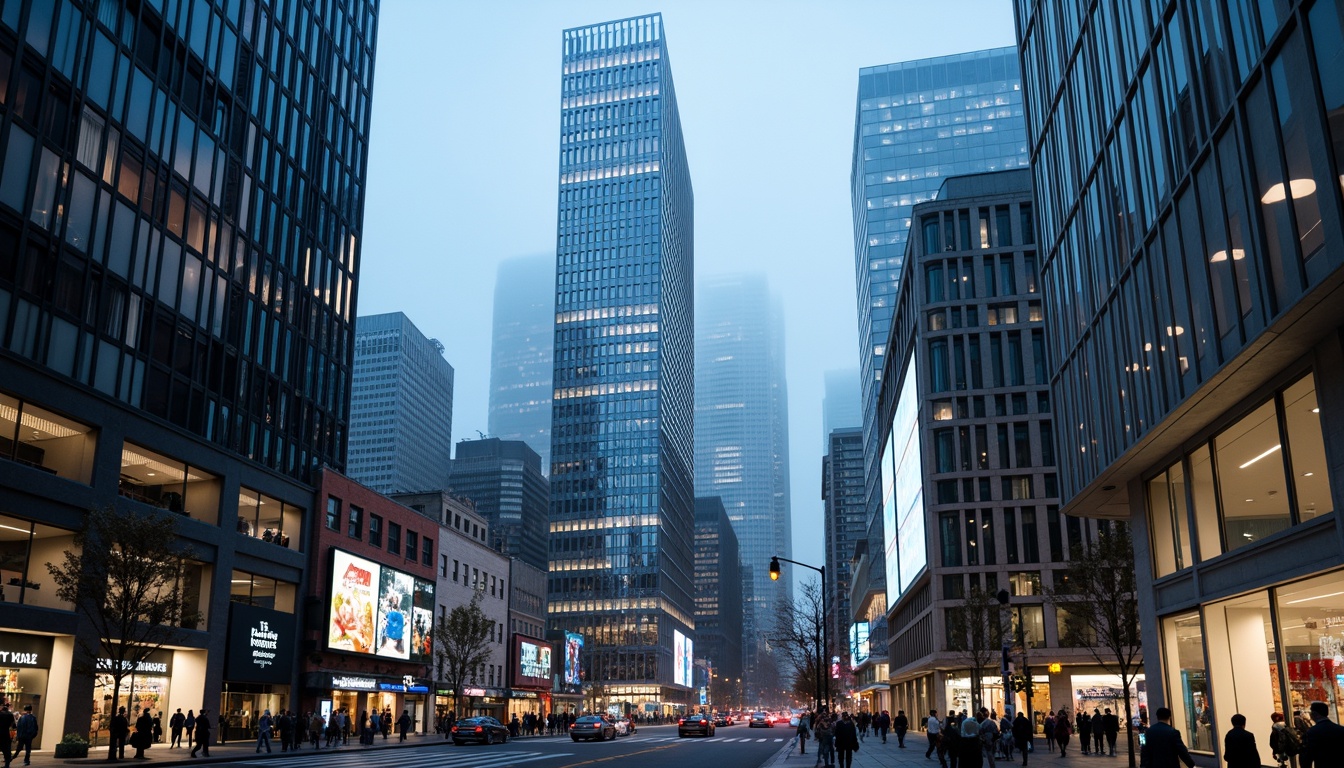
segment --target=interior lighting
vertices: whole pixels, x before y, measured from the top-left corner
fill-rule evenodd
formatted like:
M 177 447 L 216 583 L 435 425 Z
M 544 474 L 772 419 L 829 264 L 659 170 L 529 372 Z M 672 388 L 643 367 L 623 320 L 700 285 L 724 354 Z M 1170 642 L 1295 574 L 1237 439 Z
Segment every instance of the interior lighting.
M 1174 327 L 1170 326 L 1166 327 L 1166 332 L 1168 336 L 1177 336 L 1185 334 L 1185 329 L 1179 325 Z
M 1244 469 L 1275 452 L 1281 449 L 1281 444 L 1277 444 L 1239 466 L 1240 469 Z
M 1215 263 L 1225 262 L 1227 259 L 1227 250 L 1219 250 L 1212 255 L 1210 262 Z M 1232 249 L 1232 259 L 1239 262 L 1245 258 L 1245 253 L 1243 249 Z
M 1285 201 L 1289 194 L 1294 198 L 1301 198 L 1313 194 L 1317 186 L 1312 178 L 1290 180 L 1286 189 L 1284 183 L 1277 183 L 1268 188 L 1260 200 L 1266 205 Z
M 3 529 L 17 532 L 25 534 L 29 534 L 32 532 L 28 529 L 24 528 L 19 528 L 7 525 L 0 524 L 0 529 Z
M 1344 595 L 1344 591 L 1338 591 L 1336 592 L 1303 598 L 1285 602 L 1286 605 L 1298 604 L 1337 596 Z

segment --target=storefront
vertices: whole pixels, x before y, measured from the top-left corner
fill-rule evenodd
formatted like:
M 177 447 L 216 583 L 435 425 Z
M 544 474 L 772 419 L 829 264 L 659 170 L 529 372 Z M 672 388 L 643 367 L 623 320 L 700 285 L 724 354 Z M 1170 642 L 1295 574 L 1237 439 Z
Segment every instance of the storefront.
M 127 670 L 118 687 L 112 673 L 115 663 L 112 659 L 99 659 L 97 667 L 100 671 L 95 677 L 93 711 L 90 724 L 90 741 L 95 744 L 108 743 L 110 722 L 119 708 L 125 708 L 129 721 L 134 722 L 142 711 L 161 712 L 167 706 L 174 666 L 174 651 L 160 650 L 151 653 L 147 658 Z
M 267 710 L 274 712 L 290 708 L 296 626 L 295 618 L 292 614 L 232 601 L 230 608 L 224 684 L 219 711 L 224 719 L 215 736 L 223 742 L 256 738 L 256 723 L 261 713 Z
M 316 692 L 316 709 L 326 716 L 333 710 L 344 710 L 350 718 L 352 733 L 357 726 L 360 714 L 373 712 L 390 713 L 394 724 L 404 709 L 412 719 L 411 733 L 427 733 L 435 724 L 429 711 L 430 681 L 409 676 L 398 678 L 337 673 L 310 673 L 306 679 L 307 687 Z
M 69 638 L 0 632 L 0 697 L 9 702 L 12 712 L 22 712 L 24 706 L 32 706 L 33 712 L 40 722 L 45 722 L 47 717 L 63 718 L 64 713 L 48 712 L 45 707 L 52 702 L 47 693 L 51 686 L 52 653 L 57 650 L 58 640 L 68 659 L 71 642 Z M 40 731 L 33 748 L 43 748 L 44 733 Z
M 553 659 L 559 660 L 552 645 L 546 641 L 515 633 L 513 637 L 509 680 L 511 688 L 508 692 L 506 716 L 511 720 L 515 715 L 521 722 L 526 714 L 530 714 L 543 719 L 550 710 L 550 691 L 552 684 L 552 676 L 556 671 Z

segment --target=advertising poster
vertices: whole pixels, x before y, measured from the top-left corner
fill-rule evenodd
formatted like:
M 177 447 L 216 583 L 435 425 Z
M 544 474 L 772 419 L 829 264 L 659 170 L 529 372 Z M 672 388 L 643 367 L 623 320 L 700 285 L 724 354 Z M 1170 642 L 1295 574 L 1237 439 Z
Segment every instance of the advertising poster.
M 692 686 L 693 641 L 678 630 L 674 630 L 674 685 Z
M 334 650 L 367 654 L 373 653 L 374 649 L 380 566 L 372 562 L 334 549 L 327 647 Z
M 545 686 L 549 684 L 552 671 L 551 646 L 542 641 L 516 636 L 518 662 L 517 677 L 517 684 L 531 686 Z
M 565 651 L 564 682 L 569 685 L 579 685 L 581 681 L 581 655 L 584 642 L 583 637 L 577 634 L 566 632 Z
M 378 594 L 378 642 L 376 655 L 403 660 L 409 659 L 413 625 L 412 605 L 414 590 L 414 580 L 412 576 L 389 568 L 382 568 Z
M 413 603 L 413 619 L 412 623 L 410 661 L 429 664 L 433 661 L 434 589 L 434 583 L 416 579 Z

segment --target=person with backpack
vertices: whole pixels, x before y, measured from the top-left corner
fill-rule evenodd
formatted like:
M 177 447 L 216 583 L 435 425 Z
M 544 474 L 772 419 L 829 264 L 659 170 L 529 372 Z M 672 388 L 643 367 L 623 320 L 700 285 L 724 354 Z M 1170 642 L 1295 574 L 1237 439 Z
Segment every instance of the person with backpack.
M 30 765 L 32 744 L 38 733 L 38 723 L 36 717 L 32 714 L 32 705 L 24 705 L 23 714 L 18 717 L 16 728 L 16 744 L 14 750 L 13 758 L 17 759 L 19 752 L 23 753 L 24 760 L 23 764 L 26 766 Z
M 1269 742 L 1271 751 L 1279 766 L 1285 766 L 1291 758 L 1299 754 L 1301 750 L 1301 743 L 1295 729 L 1286 723 L 1285 717 L 1280 713 L 1276 712 L 1271 715 L 1272 727 Z

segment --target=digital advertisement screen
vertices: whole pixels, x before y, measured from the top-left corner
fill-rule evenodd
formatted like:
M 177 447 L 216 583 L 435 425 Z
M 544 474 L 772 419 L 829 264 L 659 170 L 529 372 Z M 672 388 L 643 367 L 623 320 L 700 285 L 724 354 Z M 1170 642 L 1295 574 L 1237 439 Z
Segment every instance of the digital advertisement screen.
M 581 659 L 584 640 L 582 636 L 574 633 L 566 632 L 565 639 L 564 682 L 569 685 L 579 685 L 581 681 Z
M 893 605 L 899 596 L 898 582 L 899 578 L 899 565 L 896 532 L 897 532 L 895 491 L 895 472 L 893 458 L 895 451 L 893 438 L 895 432 L 893 428 L 889 433 L 881 454 L 879 465 L 882 487 L 881 509 L 884 541 L 884 567 L 889 608 Z
M 857 667 L 867 661 L 870 656 L 869 637 L 870 630 L 868 622 L 856 622 L 850 625 L 850 643 L 852 666 Z
M 693 649 L 693 641 L 678 630 L 674 630 L 674 684 L 691 687 L 692 681 Z
M 552 668 L 552 649 L 549 643 L 515 634 L 515 657 L 517 661 L 517 667 L 515 671 L 515 685 L 540 686 L 550 687 Z
M 907 360 L 888 443 L 890 454 L 883 457 L 882 467 L 884 474 L 890 468 L 894 478 L 892 498 L 894 525 L 887 526 L 891 521 L 884 505 L 884 533 L 885 537 L 888 608 L 893 606 L 921 573 L 927 564 L 922 458 L 919 439 L 918 369 L 912 354 Z
M 434 583 L 415 578 L 411 575 L 340 550 L 333 550 L 327 647 L 333 650 L 427 663 L 432 659 L 432 623 L 434 599 Z
M 226 652 L 226 673 L 231 681 L 255 683 L 288 683 L 292 672 L 296 633 L 295 615 L 238 602 L 229 602 L 229 642 Z

